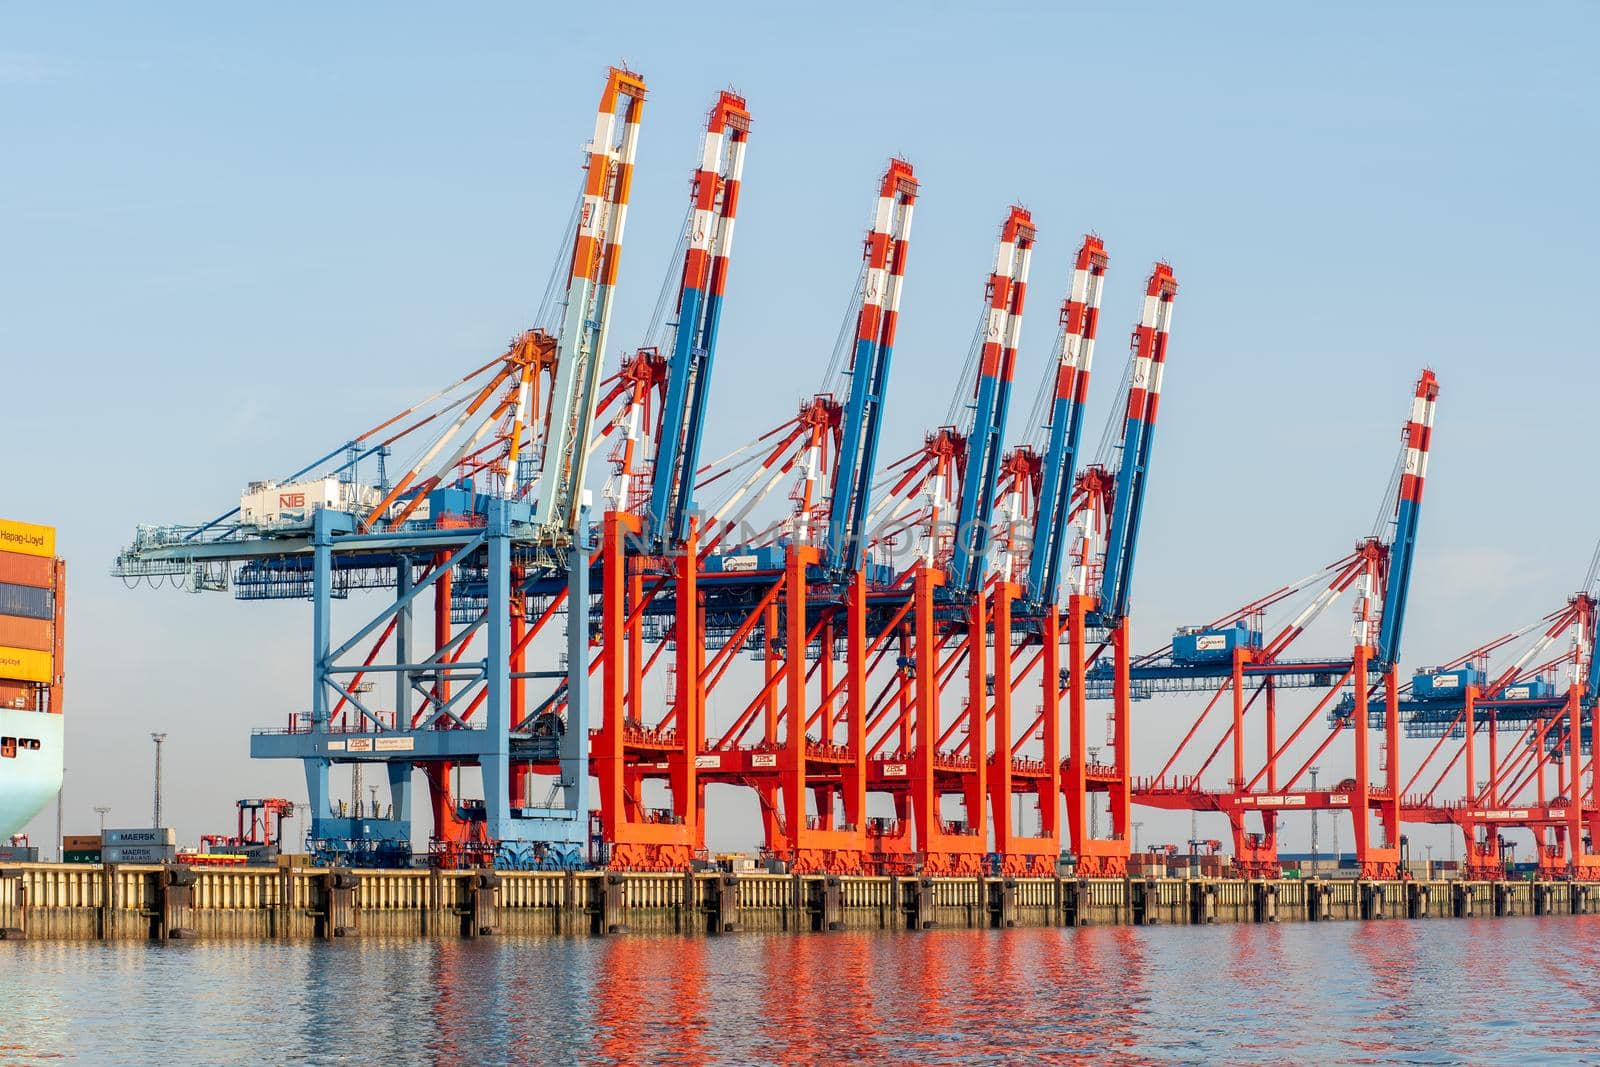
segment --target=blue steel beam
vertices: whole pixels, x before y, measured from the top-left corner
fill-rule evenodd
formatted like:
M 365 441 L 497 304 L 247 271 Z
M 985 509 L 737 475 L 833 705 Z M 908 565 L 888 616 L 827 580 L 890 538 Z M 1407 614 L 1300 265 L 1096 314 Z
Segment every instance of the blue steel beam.
M 687 539 L 717 338 L 723 303 L 750 118 L 742 98 L 724 90 L 711 113 L 692 194 L 693 202 L 678 305 L 678 322 L 669 367 L 650 502 L 650 528 L 656 538 L 681 543 Z
M 1097 620 L 1113 625 L 1127 617 L 1132 576 L 1155 423 L 1166 358 L 1173 302 L 1178 288 L 1171 267 L 1159 262 L 1150 274 L 1140 322 L 1133 336 L 1134 363 L 1123 430 L 1121 461 L 1115 487 Z
M 850 375 L 851 379 L 831 493 L 828 536 L 821 560 L 830 571 L 857 570 L 865 559 L 864 524 L 869 510 L 871 480 L 875 471 L 883 405 L 891 361 L 911 222 L 918 187 L 910 163 L 892 159 L 882 181 L 873 224 L 864 249 L 866 264 Z
M 1075 482 L 1087 390 L 1091 370 L 1102 285 L 1108 261 L 1101 239 L 1089 234 L 1079 250 L 1069 295 L 1062 309 L 1062 329 L 1047 451 L 1045 455 L 1028 579 L 1029 600 L 1036 605 L 1057 605 L 1064 550 L 1069 538 L 1070 506 Z
M 1418 382 L 1406 431 L 1404 461 L 1398 494 L 1395 530 L 1391 543 L 1383 613 L 1377 650 L 1377 663 L 1382 670 L 1397 662 L 1400 654 L 1400 645 L 1413 565 L 1421 502 L 1427 468 L 1438 388 L 1434 371 L 1425 370 Z
M 949 566 L 948 590 L 971 596 L 984 584 L 995 496 L 999 481 L 999 471 L 1035 229 L 1026 209 L 1013 205 L 1002 228 L 994 268 L 988 279 L 972 425 L 966 437 L 968 452 L 957 516 L 955 547 Z

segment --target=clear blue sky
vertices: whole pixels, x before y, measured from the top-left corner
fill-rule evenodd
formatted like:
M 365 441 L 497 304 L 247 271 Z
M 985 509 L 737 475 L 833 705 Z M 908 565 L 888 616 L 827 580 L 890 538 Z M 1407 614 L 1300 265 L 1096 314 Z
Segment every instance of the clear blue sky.
M 245 760 L 247 727 L 278 722 L 306 702 L 305 607 L 125 589 L 106 570 L 137 522 L 197 520 L 232 506 L 245 480 L 279 474 L 496 352 L 531 316 L 567 217 L 604 65 L 626 59 L 651 85 L 613 339 L 637 340 L 668 262 L 704 110 L 722 86 L 743 90 L 755 116 L 708 450 L 745 440 L 818 386 L 855 270 L 873 182 L 889 152 L 908 155 L 923 178 L 884 455 L 898 455 L 943 414 L 971 332 L 996 229 L 1011 200 L 1027 203 L 1040 226 L 1017 412 L 1026 414 L 1078 236 L 1095 229 L 1113 254 L 1090 432 L 1108 408 L 1143 275 L 1157 256 L 1171 260 L 1182 283 L 1136 592 L 1141 647 L 1342 554 L 1372 524 L 1417 369 L 1432 364 L 1443 382 L 1406 660 L 1432 663 L 1555 607 L 1579 580 L 1600 525 L 1590 468 L 1591 400 L 1600 381 L 1589 292 L 1600 231 L 1591 195 L 1596 162 L 1595 4 L 1351 4 L 1317 10 L 1173 3 L 967 10 L 815 4 L 665 12 L 665 5 L 274 8 L 124 5 L 0 6 L 0 378 L 4 427 L 0 514 L 56 524 L 72 570 L 68 830 L 91 827 L 98 802 L 134 824 L 148 815 L 149 729 L 172 732 L 169 805 L 185 838 L 226 825 L 238 795 L 304 792 L 296 767 Z M 1180 703 L 1139 709 L 1142 766 L 1191 713 Z

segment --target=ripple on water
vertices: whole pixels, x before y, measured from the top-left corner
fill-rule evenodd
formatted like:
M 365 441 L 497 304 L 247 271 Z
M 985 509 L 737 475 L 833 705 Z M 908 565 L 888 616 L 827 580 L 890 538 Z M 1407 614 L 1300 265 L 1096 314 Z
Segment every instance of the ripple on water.
M 8 944 L 0 954 L 0 1062 L 205 1063 L 789 1062 L 1448 1063 L 1595 1062 L 1600 992 L 1592 978 L 1600 944 L 1600 917 L 1262 926 L 985 930 L 722 937 L 506 938 L 469 942 L 360 939 L 336 943 Z

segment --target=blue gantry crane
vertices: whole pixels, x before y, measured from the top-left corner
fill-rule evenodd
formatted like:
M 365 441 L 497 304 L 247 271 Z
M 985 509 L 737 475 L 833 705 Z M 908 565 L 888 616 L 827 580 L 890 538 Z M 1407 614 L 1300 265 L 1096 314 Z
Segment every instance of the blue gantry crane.
M 404 864 L 411 857 L 413 769 L 427 775 L 434 811 L 434 843 L 444 861 L 566 866 L 579 862 L 587 840 L 590 805 L 587 766 L 588 547 L 582 526 L 584 470 L 598 369 L 610 314 L 645 88 L 638 74 L 611 69 L 600 101 L 566 268 L 561 331 L 527 330 L 503 354 L 282 482 L 252 483 L 235 511 L 197 527 L 143 527 L 113 568 L 126 579 L 185 574 L 193 587 L 220 589 L 235 581 L 241 596 L 254 599 L 310 597 L 312 605 L 312 676 L 309 709 L 251 737 L 253 757 L 298 759 L 304 765 L 310 804 L 309 845 L 322 859 L 371 865 Z M 382 810 L 334 800 L 328 773 L 333 763 L 383 767 L 391 803 Z M 568 665 L 534 669 L 526 660 L 529 643 L 563 606 L 568 607 Z M 392 589 L 392 601 L 340 640 L 331 605 L 354 589 Z M 540 730 L 524 712 L 530 684 L 563 691 L 566 715 L 561 731 Z M 483 801 L 462 801 L 450 771 L 475 766 L 483 779 Z M 548 800 L 530 797 L 528 769 L 538 759 L 556 773 Z M 395 448 L 416 447 L 415 461 L 391 484 L 384 465 Z M 433 641 L 418 635 L 414 615 L 432 600 Z M 370 456 L 380 461 L 375 483 L 358 479 L 358 464 Z M 525 462 L 538 449 L 543 463 Z

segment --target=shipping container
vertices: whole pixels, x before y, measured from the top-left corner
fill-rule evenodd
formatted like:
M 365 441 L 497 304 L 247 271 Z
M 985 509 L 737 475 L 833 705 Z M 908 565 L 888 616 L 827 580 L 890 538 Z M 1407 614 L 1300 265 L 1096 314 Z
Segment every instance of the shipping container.
M 334 477 L 280 485 L 271 481 L 251 483 L 241 497 L 239 519 L 242 525 L 260 528 L 299 527 L 309 525 L 316 510 L 325 509 L 347 512 L 364 511 L 381 502 L 382 495 L 376 488 L 348 483 Z
M 1518 700 L 1545 699 L 1554 695 L 1554 684 L 1546 678 L 1536 678 L 1508 686 L 1502 693 L 1503 698 L 1507 700 Z
M 39 862 L 39 851 L 37 847 L 29 846 L 22 846 L 0 845 L 0 862 L 17 863 L 34 863 Z
M 29 618 L 0 614 L 0 645 L 43 652 L 52 652 L 55 646 L 55 625 L 52 620 Z
M 0 645 L 0 680 L 48 683 L 54 681 L 53 658 L 51 653 Z
M 0 549 L 21 554 L 50 558 L 55 556 L 56 530 L 51 527 L 0 519 Z
M 1415 673 L 1412 684 L 1412 693 L 1416 699 L 1426 701 L 1461 699 L 1468 686 L 1482 687 L 1486 683 L 1485 671 L 1470 667 L 1460 667 L 1447 670 L 1425 670 Z
M 169 845 L 161 846 L 131 845 L 104 848 L 101 853 L 103 862 L 117 864 L 150 864 L 173 863 L 176 858 L 176 847 Z
M 705 561 L 703 573 L 743 573 L 780 570 L 785 566 L 784 549 L 776 546 L 762 546 L 738 553 L 708 556 Z
M 1230 626 L 1212 629 L 1200 628 L 1183 628 L 1175 634 L 1172 644 L 1172 660 L 1178 663 L 1201 663 L 1230 660 L 1235 649 L 1261 648 L 1262 638 L 1261 632 L 1252 630 L 1242 621 Z
M 89 850 L 98 851 L 101 847 L 101 836 L 96 834 L 88 835 L 65 835 L 62 840 L 62 848 L 67 851 L 82 851 Z
M 63 849 L 63 862 L 70 864 L 78 863 L 85 864 L 99 864 L 103 862 L 102 851 L 97 847 L 93 849 L 78 850 L 68 849 Z
M 37 619 L 53 619 L 55 615 L 55 596 L 53 590 L 9 583 L 0 583 L 0 614 Z
M 22 710 L 36 710 L 38 706 L 38 687 L 30 684 L 7 682 L 0 682 L 0 708 Z
M 28 555 L 0 550 L 0 583 L 4 583 L 39 588 L 53 588 L 55 581 L 55 561 L 48 557 Z
M 104 846 L 140 846 L 163 845 L 175 847 L 175 831 L 171 828 L 124 828 L 120 829 L 107 829 L 102 836 Z

